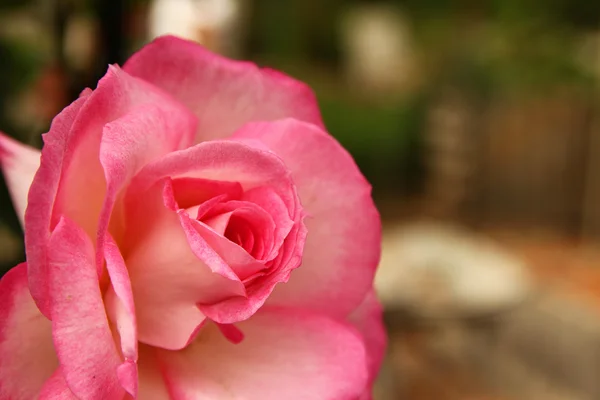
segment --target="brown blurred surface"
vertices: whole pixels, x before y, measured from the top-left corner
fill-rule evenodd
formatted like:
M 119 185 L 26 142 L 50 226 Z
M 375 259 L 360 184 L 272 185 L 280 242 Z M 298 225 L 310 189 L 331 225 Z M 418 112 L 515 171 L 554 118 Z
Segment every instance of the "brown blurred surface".
M 600 384 L 597 380 L 597 373 L 600 369 L 600 263 L 600 250 L 594 243 L 584 243 L 543 235 L 518 235 L 514 232 L 486 232 L 508 249 L 526 261 L 534 283 L 532 293 L 526 301 L 514 308 L 498 314 L 474 318 L 435 320 L 412 318 L 388 305 L 387 317 L 390 341 L 388 356 L 380 378 L 376 399 L 383 400 L 401 399 L 418 400 L 486 400 L 490 399 L 541 400 L 594 400 L 600 398 Z

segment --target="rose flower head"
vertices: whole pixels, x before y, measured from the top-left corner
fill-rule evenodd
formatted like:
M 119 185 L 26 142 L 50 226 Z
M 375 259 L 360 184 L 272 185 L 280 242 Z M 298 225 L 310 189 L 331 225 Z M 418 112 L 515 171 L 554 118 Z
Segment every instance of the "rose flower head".
M 0 281 L 0 400 L 61 399 L 101 400 L 140 399 L 368 400 L 386 346 L 380 307 L 371 287 L 380 252 L 380 218 L 371 198 L 370 187 L 347 152 L 325 131 L 313 93 L 307 86 L 279 72 L 220 57 L 194 43 L 172 37 L 160 37 L 132 56 L 122 68 L 112 65 L 94 90 L 87 89 L 53 120 L 41 152 L 0 135 L 0 163 L 25 233 L 26 262 L 10 270 Z

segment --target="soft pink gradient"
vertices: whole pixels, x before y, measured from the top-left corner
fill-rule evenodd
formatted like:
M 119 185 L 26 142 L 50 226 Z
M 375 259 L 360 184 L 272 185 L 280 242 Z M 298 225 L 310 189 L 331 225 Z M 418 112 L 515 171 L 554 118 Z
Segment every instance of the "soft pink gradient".
M 38 310 L 29 292 L 27 282 L 27 266 L 23 263 L 10 270 L 0 282 L 0 399 L 31 399 L 36 395 L 58 367 L 58 361 L 52 341 L 51 321 L 47 320 Z
M 27 195 L 35 174 L 40 165 L 40 155 L 39 151 L 24 145 L 4 135 L 0 131 L 0 165 L 7 183 L 10 188 L 10 194 L 18 217 L 23 227 L 24 221 L 25 209 L 27 205 Z
M 215 54 L 191 42 L 180 40 L 175 41 L 171 36 L 157 39 L 132 56 L 125 64 L 123 69 L 130 74 L 143 79 L 170 93 L 188 107 L 198 118 L 199 123 L 195 142 L 226 138 L 246 123 L 252 121 L 271 121 L 289 117 L 323 126 L 319 110 L 313 92 L 308 86 L 281 73 L 270 69 L 262 69 L 251 63 L 234 61 Z
M 371 288 L 380 250 L 380 219 L 370 196 L 370 187 L 347 152 L 325 131 L 314 96 L 307 86 L 281 73 L 214 55 L 196 44 L 172 37 L 162 37 L 140 50 L 122 68 L 112 65 L 94 90 L 87 89 L 54 119 L 41 153 L 0 134 L 0 162 L 17 212 L 24 222 L 27 262 L 12 269 L 0 282 L 0 399 L 14 400 L 45 399 L 220 399 L 224 398 L 345 400 L 368 399 L 387 345 L 380 306 Z

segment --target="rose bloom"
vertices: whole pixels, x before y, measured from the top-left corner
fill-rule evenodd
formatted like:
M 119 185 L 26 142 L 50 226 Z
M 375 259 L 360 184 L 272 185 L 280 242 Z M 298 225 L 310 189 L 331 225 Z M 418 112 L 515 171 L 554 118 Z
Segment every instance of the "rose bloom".
M 370 187 L 348 153 L 325 131 L 314 96 L 306 86 L 278 72 L 223 58 L 193 43 L 172 37 L 161 37 L 137 52 L 120 68 L 112 65 L 94 90 L 87 89 L 54 119 L 41 152 L 0 136 L 0 160 L 16 210 L 23 219 L 27 261 L 8 272 L 0 282 L 0 400 L 57 399 L 269 399 L 368 400 L 386 346 L 381 307 L 373 294 L 372 283 L 380 252 L 380 220 L 370 194 Z

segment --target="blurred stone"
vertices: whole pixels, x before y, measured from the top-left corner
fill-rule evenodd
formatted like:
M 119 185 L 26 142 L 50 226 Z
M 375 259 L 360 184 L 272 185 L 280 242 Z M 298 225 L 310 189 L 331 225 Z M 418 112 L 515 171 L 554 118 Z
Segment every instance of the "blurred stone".
M 530 292 L 531 283 L 523 261 L 509 253 L 488 239 L 475 236 L 457 228 L 433 224 L 418 223 L 412 226 L 395 229 L 384 233 L 382 258 L 375 281 L 376 290 L 387 309 L 401 309 L 423 318 L 435 318 L 480 316 L 509 309 L 523 301 Z
M 600 367 L 600 313 L 594 304 L 570 297 L 566 294 L 545 293 L 516 312 L 506 315 L 502 320 L 496 335 L 498 346 L 495 352 L 497 356 L 509 353 L 514 355 L 527 365 L 533 368 L 555 385 L 561 386 L 587 399 L 600 399 L 600 384 L 596 377 Z
M 510 398 L 527 400 L 531 399 L 538 400 L 591 400 L 596 399 L 564 386 L 563 382 L 554 380 L 539 369 L 539 365 L 532 364 L 530 360 L 524 359 L 517 353 L 501 345 L 494 348 L 481 347 L 479 355 L 480 359 L 479 368 L 475 370 L 480 378 L 485 380 L 488 384 Z
M 482 318 L 423 318 L 431 316 L 462 317 L 466 314 L 447 314 L 425 314 L 413 306 L 413 314 L 423 319 L 409 319 L 388 325 L 390 342 L 388 359 L 392 360 L 396 376 L 402 379 L 402 395 L 395 398 L 452 400 L 476 399 L 551 400 L 595 400 L 600 398 L 600 382 L 596 379 L 600 366 L 600 273 L 597 268 L 600 255 L 596 248 L 546 237 L 533 237 L 520 231 L 516 236 L 504 236 L 501 242 L 527 260 L 527 274 L 521 271 L 523 280 L 521 301 L 509 303 L 516 307 L 495 308 L 506 312 L 478 314 Z M 405 228 L 398 228 L 384 234 L 383 268 L 377 278 L 377 286 L 386 305 L 388 319 L 401 314 L 394 311 L 419 300 L 414 291 L 397 302 L 393 295 L 411 288 L 415 281 L 395 285 L 390 281 L 399 277 L 389 274 L 382 278 L 382 273 L 391 265 L 393 271 L 398 263 L 385 264 L 391 260 L 408 259 L 406 247 L 415 249 L 413 260 L 423 260 L 422 254 L 450 254 L 444 261 L 459 260 L 448 247 L 452 244 L 464 254 L 465 240 L 482 249 L 489 245 L 489 241 L 453 227 L 421 223 Z M 381 283 L 388 280 L 396 292 L 381 290 Z M 471 257 L 472 262 L 483 264 L 484 256 Z M 490 286 L 485 279 L 478 274 L 483 289 Z M 428 246 L 414 244 L 420 236 L 420 242 L 429 242 Z M 397 250 L 396 258 L 389 256 L 391 248 Z M 510 298 L 497 293 L 495 298 Z M 403 243 L 391 247 L 388 243 Z M 426 391 L 434 386 L 436 392 Z

